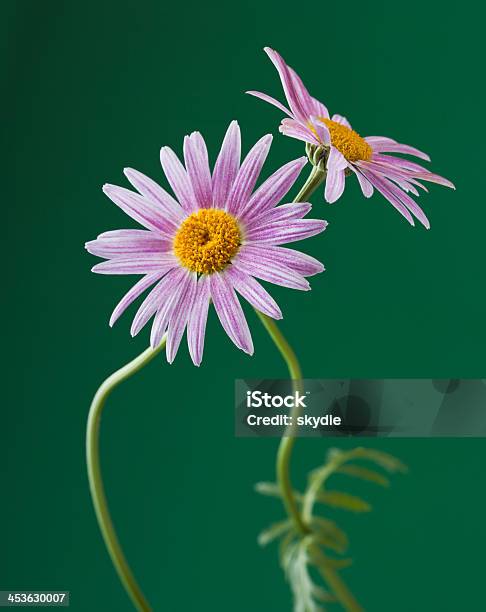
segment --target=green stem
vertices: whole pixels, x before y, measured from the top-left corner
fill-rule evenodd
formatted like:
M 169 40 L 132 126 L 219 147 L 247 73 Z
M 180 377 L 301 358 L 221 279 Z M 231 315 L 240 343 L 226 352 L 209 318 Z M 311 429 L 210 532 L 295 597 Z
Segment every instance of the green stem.
M 88 475 L 91 494 L 96 515 L 102 535 L 114 566 L 127 593 L 130 597 L 136 609 L 140 612 L 150 612 L 151 608 L 139 587 L 127 563 L 117 537 L 109 512 L 101 474 L 99 450 L 99 434 L 101 415 L 107 399 L 114 388 L 137 372 L 153 359 L 165 345 L 165 337 L 156 349 L 148 348 L 136 358 L 121 368 L 106 379 L 99 388 L 95 395 L 90 408 L 87 426 L 86 446 Z
M 318 547 L 312 546 L 312 552 L 322 560 L 318 565 L 318 569 L 324 579 L 342 606 L 349 612 L 361 612 L 363 610 L 340 576 L 330 564 L 326 562 L 326 557 L 321 552 Z M 313 480 L 304 496 L 302 506 L 302 513 L 303 519 L 307 524 L 311 523 L 313 516 L 313 507 L 316 500 L 316 495 L 322 488 L 328 477 L 335 471 L 337 467 L 349 460 L 354 455 L 354 451 L 349 451 L 340 455 L 334 460 L 322 467 Z
M 281 440 L 277 454 L 276 465 L 277 481 L 281 490 L 283 502 L 288 514 L 294 522 L 296 529 L 302 534 L 306 534 L 310 533 L 310 528 L 303 522 L 299 508 L 292 487 L 289 468 L 291 455 L 295 440 L 291 426 L 285 433 Z M 268 333 L 287 364 L 293 384 L 294 390 L 302 393 L 302 375 L 299 363 L 294 352 L 285 338 L 278 328 L 274 320 L 257 310 L 256 312 Z M 295 425 L 299 412 L 299 408 L 294 408 L 291 414 L 292 423 Z
M 292 428 L 288 428 L 281 440 L 277 455 L 276 463 L 277 481 L 281 490 L 284 504 L 288 514 L 292 518 L 297 529 L 303 535 L 308 534 L 310 530 L 303 520 L 292 488 L 290 476 L 290 461 L 295 439 Z M 295 391 L 302 392 L 302 375 L 299 363 L 294 352 L 272 319 L 256 310 L 258 316 L 287 364 Z M 305 183 L 295 198 L 294 203 L 306 201 L 325 179 L 325 172 L 315 164 Z M 299 412 L 299 408 L 294 408 L 291 415 L 294 426 Z
M 292 486 L 290 476 L 290 461 L 295 439 L 291 426 L 282 438 L 278 449 L 276 465 L 277 479 L 281 491 L 284 504 L 288 514 L 292 519 L 297 530 L 304 536 L 312 532 L 308 524 L 312 518 L 312 509 L 315 490 L 304 499 L 304 510 L 301 514 Z M 287 364 L 291 378 L 293 382 L 294 390 L 302 392 L 302 373 L 296 356 L 289 344 L 273 320 L 260 312 L 256 312 Z M 337 572 L 327 562 L 319 565 L 319 570 L 322 576 L 334 593 L 337 599 L 348 612 L 362 612 L 362 609 Z M 307 201 L 324 180 L 327 174 L 318 165 L 314 165 L 312 170 L 306 182 L 293 201 L 297 203 Z M 299 409 L 294 408 L 291 414 L 292 422 L 295 427 Z M 313 547 L 315 553 L 322 554 L 317 547 Z
M 294 200 L 295 203 L 307 201 L 310 197 L 315 191 L 322 183 L 326 177 L 326 173 L 318 165 L 314 165 L 311 172 L 305 183 L 297 195 Z

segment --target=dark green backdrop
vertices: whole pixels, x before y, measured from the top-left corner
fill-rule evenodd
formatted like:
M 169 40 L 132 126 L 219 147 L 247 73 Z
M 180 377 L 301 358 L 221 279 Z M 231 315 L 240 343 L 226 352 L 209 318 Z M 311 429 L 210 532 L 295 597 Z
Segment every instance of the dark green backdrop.
M 331 221 L 327 231 L 304 246 L 325 262 L 328 272 L 312 280 L 313 292 L 273 291 L 286 312 L 282 327 L 300 354 L 306 377 L 360 376 L 484 377 L 485 313 L 484 270 L 484 128 L 483 25 L 472 2 L 360 2 L 332 3 L 55 1 L 15 1 L 3 4 L 3 120 L 6 130 L 3 190 L 4 291 L 2 324 L 4 389 L 0 435 L 0 589 L 63 589 L 71 591 L 73 611 L 130 610 L 101 541 L 88 493 L 84 459 L 84 430 L 89 402 L 101 379 L 146 347 L 147 333 L 130 340 L 128 314 L 111 331 L 107 324 L 110 311 L 133 279 L 91 275 L 92 259 L 82 245 L 102 231 L 131 224 L 101 192 L 103 182 L 124 183 L 122 167 L 133 166 L 162 181 L 158 151 L 166 143 L 180 151 L 183 135 L 198 128 L 214 154 L 230 119 L 239 118 L 246 149 L 265 132 L 277 134 L 265 173 L 304 153 L 299 143 L 277 135 L 280 112 L 242 93 L 247 88 L 281 95 L 276 73 L 261 48 L 275 46 L 302 75 L 314 95 L 324 100 L 333 112 L 345 113 L 362 134 L 385 134 L 429 151 L 436 171 L 456 181 L 457 193 L 433 186 L 421 199 L 433 229 L 411 228 L 379 195 L 366 202 L 350 179 L 344 198 L 330 207 L 314 196 L 315 214 Z M 273 549 L 258 550 L 255 539 L 259 528 L 280 517 L 279 502 L 255 496 L 253 482 L 272 478 L 277 440 L 233 439 L 233 379 L 285 376 L 285 368 L 251 310 L 247 310 L 257 350 L 251 359 L 234 348 L 211 315 L 204 363 L 199 370 L 191 366 L 185 346 L 172 367 L 161 357 L 111 397 L 102 426 L 102 457 L 110 503 L 128 557 L 156 611 L 290 611 L 290 596 Z M 345 573 L 368 612 L 481 610 L 484 606 L 485 495 L 483 470 L 486 442 L 480 439 L 379 441 L 376 445 L 401 457 L 411 468 L 410 475 L 396 478 L 390 491 L 368 490 L 376 511 L 364 517 L 341 517 L 351 534 L 355 566 Z M 323 458 L 327 444 L 313 440 L 298 441 L 293 472 L 297 481 Z

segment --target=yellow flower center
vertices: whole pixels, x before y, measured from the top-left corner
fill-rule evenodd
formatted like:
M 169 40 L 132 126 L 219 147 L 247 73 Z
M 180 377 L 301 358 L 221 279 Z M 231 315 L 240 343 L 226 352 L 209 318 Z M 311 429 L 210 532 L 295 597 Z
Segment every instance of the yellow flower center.
M 332 145 L 338 149 L 348 161 L 353 162 L 360 160 L 368 161 L 372 155 L 372 148 L 357 132 L 344 125 L 323 117 L 319 117 L 319 120 L 323 122 L 329 129 L 331 141 Z
M 242 235 L 237 222 L 234 217 L 225 211 L 213 209 L 201 209 L 184 220 L 174 239 L 174 251 L 183 266 L 194 272 L 202 274 L 209 274 L 223 270 L 238 251 L 241 243 Z

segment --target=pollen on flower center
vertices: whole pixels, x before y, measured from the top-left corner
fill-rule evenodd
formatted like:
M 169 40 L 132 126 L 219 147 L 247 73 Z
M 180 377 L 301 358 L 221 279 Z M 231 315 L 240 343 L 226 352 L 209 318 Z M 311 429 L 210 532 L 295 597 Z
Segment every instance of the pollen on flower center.
M 223 270 L 238 251 L 241 243 L 241 231 L 235 218 L 225 211 L 213 209 L 202 209 L 192 214 L 183 222 L 174 239 L 174 251 L 183 266 L 194 272 L 202 274 L 209 274 Z
M 344 156 L 347 160 L 352 162 L 360 160 L 368 161 L 372 155 L 372 148 L 357 132 L 344 125 L 323 117 L 318 118 L 328 127 L 332 145 L 338 149 Z

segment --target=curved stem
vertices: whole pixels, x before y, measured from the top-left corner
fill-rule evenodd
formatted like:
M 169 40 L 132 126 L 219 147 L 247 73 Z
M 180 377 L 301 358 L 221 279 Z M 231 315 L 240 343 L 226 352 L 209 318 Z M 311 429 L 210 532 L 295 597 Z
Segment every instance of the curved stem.
M 293 434 L 293 426 L 290 426 L 285 433 L 281 440 L 277 454 L 276 465 L 277 481 L 280 487 L 284 504 L 288 514 L 294 522 L 296 528 L 300 533 L 305 534 L 311 532 L 303 520 L 292 488 L 289 469 L 292 450 L 295 442 L 295 438 Z M 278 328 L 274 320 L 262 313 L 256 310 L 258 316 L 287 364 L 295 392 L 296 391 L 302 392 L 302 375 L 299 363 L 294 352 L 285 338 Z M 294 407 L 291 414 L 292 423 L 295 425 L 300 409 Z
M 310 529 L 303 520 L 292 489 L 289 469 L 291 456 L 295 440 L 291 426 L 285 433 L 281 440 L 278 451 L 276 463 L 277 481 L 281 490 L 284 504 L 289 515 L 293 520 L 298 531 L 304 535 L 310 533 Z M 302 392 L 302 375 L 299 363 L 295 354 L 273 319 L 256 310 L 257 314 L 286 362 L 293 384 L 294 390 Z M 318 165 L 314 165 L 305 183 L 295 198 L 294 203 L 306 201 L 325 179 L 326 173 Z M 295 426 L 300 409 L 295 407 L 291 414 L 292 422 Z
M 124 587 L 138 612 L 150 612 L 151 608 L 139 587 L 128 565 L 117 537 L 109 512 L 101 474 L 99 450 L 99 434 L 101 414 L 108 397 L 115 388 L 142 368 L 154 358 L 165 345 L 165 337 L 156 349 L 148 348 L 136 358 L 118 370 L 106 379 L 99 388 L 95 395 L 91 405 L 88 418 L 86 442 L 87 466 L 90 490 L 98 523 L 104 540 L 114 566 Z
M 310 174 L 305 183 L 297 195 L 294 200 L 295 203 L 301 202 L 305 202 L 315 191 L 322 183 L 326 177 L 326 172 L 316 165 L 312 169 Z

